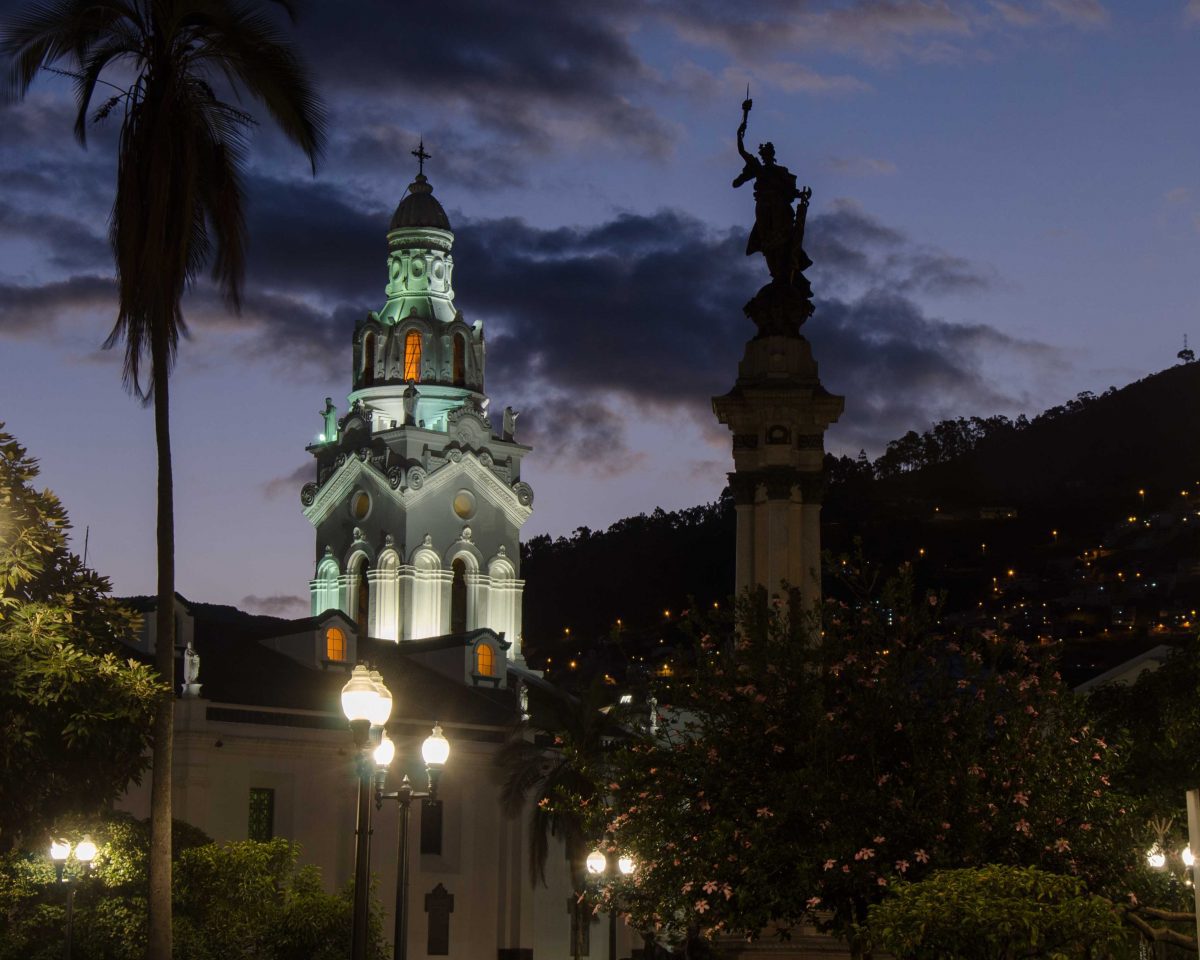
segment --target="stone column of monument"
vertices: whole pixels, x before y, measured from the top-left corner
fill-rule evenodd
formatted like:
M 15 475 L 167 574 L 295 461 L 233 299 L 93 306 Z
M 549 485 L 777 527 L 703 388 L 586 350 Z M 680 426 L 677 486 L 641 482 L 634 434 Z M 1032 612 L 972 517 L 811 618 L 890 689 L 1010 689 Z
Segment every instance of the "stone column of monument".
M 712 400 L 715 414 L 732 432 L 734 472 L 729 475 L 737 516 L 735 587 L 739 595 L 749 588 L 764 587 L 769 595 L 780 593 L 784 585 L 799 591 L 803 609 L 813 609 L 820 599 L 820 510 L 823 486 L 824 432 L 843 412 L 845 398 L 828 393 L 821 384 L 810 344 L 799 329 L 813 313 L 811 288 L 803 272 L 811 263 L 803 249 L 804 228 L 811 190 L 797 190 L 795 176 L 775 162 L 773 144 L 762 144 L 757 158 L 746 151 L 743 141 L 751 100 L 746 99 L 736 140 L 746 165 L 734 188 L 753 179 L 756 215 L 746 254 L 763 253 L 772 279 L 743 308 L 758 330 L 747 343 L 732 391 Z

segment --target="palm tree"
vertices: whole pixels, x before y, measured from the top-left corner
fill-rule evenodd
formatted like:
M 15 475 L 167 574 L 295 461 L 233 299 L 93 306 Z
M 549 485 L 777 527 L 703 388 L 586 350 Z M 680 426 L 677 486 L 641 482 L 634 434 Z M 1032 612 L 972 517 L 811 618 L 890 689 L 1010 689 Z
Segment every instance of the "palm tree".
M 180 301 L 207 265 L 231 309 L 239 308 L 246 246 L 242 177 L 252 116 L 222 100 L 213 84 L 259 101 L 283 133 L 305 152 L 314 170 L 324 142 L 324 112 L 307 72 L 264 5 L 233 0 L 50 0 L 30 4 L 0 27 L 0 54 L 9 58 L 11 94 L 21 98 L 43 70 L 72 77 L 78 109 L 74 133 L 85 147 L 88 123 L 121 116 L 116 193 L 109 227 L 120 295 L 116 321 L 104 347 L 125 343 L 123 382 L 144 404 L 153 404 L 158 459 L 156 665 L 167 684 L 173 687 L 175 650 L 173 493 L 168 383 L 180 336 L 187 333 Z M 154 719 L 148 953 L 151 960 L 171 960 L 171 793 L 173 698 L 163 699 Z M 115 91 L 93 111 L 98 86 Z M 293 15 L 290 3 L 279 1 L 287 16 Z

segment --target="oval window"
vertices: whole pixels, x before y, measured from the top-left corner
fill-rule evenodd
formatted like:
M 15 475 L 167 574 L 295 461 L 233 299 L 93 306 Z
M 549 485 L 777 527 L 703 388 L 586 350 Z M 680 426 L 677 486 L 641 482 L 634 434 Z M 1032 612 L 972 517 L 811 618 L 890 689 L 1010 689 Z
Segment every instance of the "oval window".
M 362 520 L 366 518 L 370 511 L 371 505 L 371 500 L 369 494 L 360 490 L 355 493 L 351 500 L 351 513 L 353 518 L 357 520 Z
M 453 500 L 453 508 L 456 515 L 462 519 L 466 520 L 474 516 L 476 505 L 475 496 L 469 491 L 464 489 L 458 491 Z

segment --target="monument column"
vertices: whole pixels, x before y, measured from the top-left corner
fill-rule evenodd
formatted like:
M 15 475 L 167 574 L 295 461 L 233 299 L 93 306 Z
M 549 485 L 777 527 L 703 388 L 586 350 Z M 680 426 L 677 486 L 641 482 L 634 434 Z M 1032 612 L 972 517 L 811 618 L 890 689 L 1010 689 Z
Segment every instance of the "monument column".
M 804 609 L 815 609 L 820 597 L 820 507 L 823 489 L 824 433 L 844 409 L 844 398 L 829 393 L 821 385 L 811 347 L 799 328 L 813 313 L 811 288 L 803 272 L 811 264 L 802 247 L 810 190 L 797 190 L 795 176 L 775 162 L 773 144 L 762 144 L 757 158 L 745 150 L 743 139 L 752 102 L 743 102 L 743 119 L 737 134 L 738 151 L 747 165 L 732 186 L 754 181 L 756 215 L 746 254 L 763 253 L 772 279 L 743 308 L 758 330 L 747 343 L 734 387 L 728 394 L 713 399 L 714 413 L 732 432 L 734 471 L 729 476 L 737 516 L 736 591 L 764 587 L 769 595 L 780 594 L 784 586 L 799 590 Z

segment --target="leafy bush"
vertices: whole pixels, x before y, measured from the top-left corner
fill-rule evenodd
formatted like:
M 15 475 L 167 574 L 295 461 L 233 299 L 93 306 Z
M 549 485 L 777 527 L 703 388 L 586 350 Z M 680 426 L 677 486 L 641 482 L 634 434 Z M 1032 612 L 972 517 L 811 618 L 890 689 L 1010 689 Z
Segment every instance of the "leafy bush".
M 1108 956 L 1123 946 L 1125 935 L 1120 921 L 1107 900 L 1087 894 L 1080 879 L 1046 872 L 1036 868 L 989 865 L 981 868 L 937 871 L 921 882 L 895 884 L 892 895 L 869 910 L 869 930 L 874 943 L 901 960 L 1010 960 L 1015 957 L 1063 960 Z

